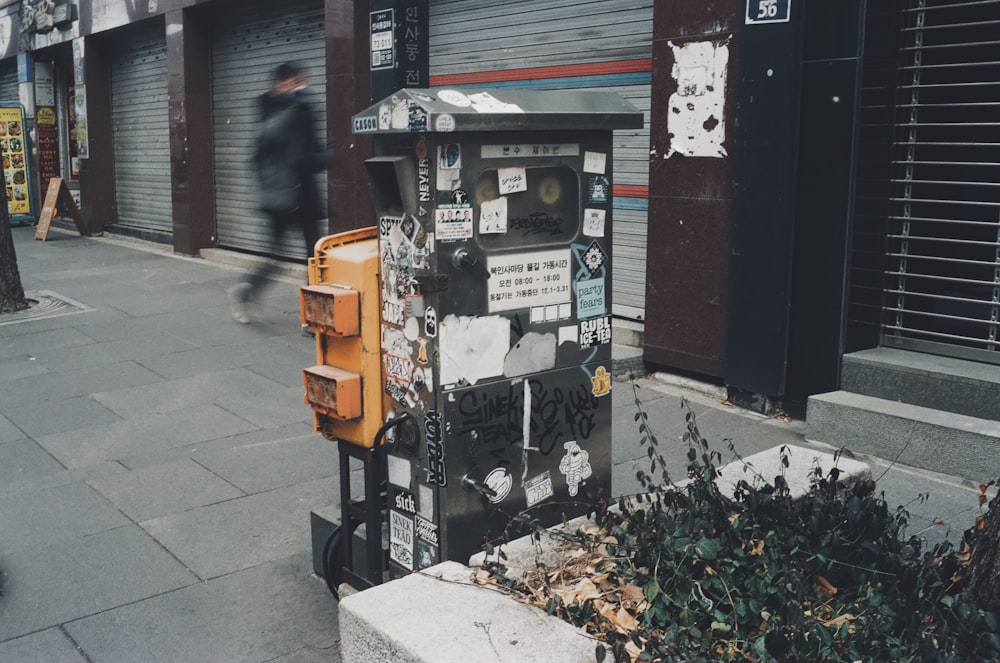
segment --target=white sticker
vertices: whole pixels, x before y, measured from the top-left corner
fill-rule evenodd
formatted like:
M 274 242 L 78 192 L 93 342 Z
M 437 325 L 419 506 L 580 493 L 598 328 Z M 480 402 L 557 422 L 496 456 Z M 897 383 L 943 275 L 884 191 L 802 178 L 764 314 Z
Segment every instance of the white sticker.
M 438 98 L 442 101 L 458 107 L 466 107 L 470 106 L 472 102 L 470 100 L 464 93 L 456 90 L 443 90 L 438 93 Z
M 580 152 L 580 144 L 506 144 L 502 145 L 482 145 L 481 150 L 481 158 L 540 157 L 578 156 Z
M 435 117 L 434 126 L 435 131 L 444 133 L 445 132 L 451 132 L 455 130 L 455 118 L 450 114 L 442 114 Z
M 475 110 L 480 113 L 521 113 L 524 111 L 520 107 L 514 104 L 503 102 L 487 92 L 482 92 L 468 95 L 468 99 Z
M 413 570 L 413 565 L 414 522 L 412 517 L 394 510 L 390 510 L 390 555 L 391 559 L 408 570 Z
M 435 239 L 442 241 L 454 241 L 470 239 L 473 235 L 473 219 L 472 208 L 466 205 L 462 206 L 440 205 L 435 209 Z
M 388 479 L 394 485 L 409 490 L 411 487 L 411 475 L 412 475 L 410 462 L 406 459 L 391 455 L 387 455 Z
M 584 172 L 602 174 L 604 174 L 606 169 L 606 154 L 604 153 L 586 151 L 584 155 L 584 163 L 583 168 Z
M 418 485 L 418 508 L 420 516 L 429 521 L 434 521 L 434 488 L 423 484 Z M 434 544 L 438 543 L 435 539 Z
M 495 312 L 565 302 L 571 296 L 572 266 L 568 248 L 547 251 L 489 256 L 486 263 L 491 278 L 487 281 L 488 291 L 488 311 Z
M 479 229 L 480 234 L 501 234 L 507 232 L 507 224 L 508 206 L 506 197 L 501 197 L 496 200 L 484 202 L 481 207 Z
M 513 478 L 505 468 L 498 467 L 485 476 L 484 482 L 495 494 L 488 497 L 490 502 L 496 504 L 502 502 L 510 492 L 513 482 Z
M 501 375 L 504 367 L 504 359 L 510 349 L 510 318 L 503 316 L 487 316 L 473 317 L 449 315 L 440 323 L 440 385 L 456 384 L 462 380 L 474 385 L 478 380 Z
M 513 167 L 498 168 L 499 190 L 499 194 L 504 195 L 523 191 L 527 191 L 527 187 L 526 170 L 524 166 L 517 166 Z
M 589 458 L 589 453 L 581 448 L 576 441 L 570 441 L 563 444 L 566 453 L 559 463 L 559 471 L 565 476 L 570 497 L 575 497 L 578 493 L 580 484 L 584 483 L 593 473 Z
M 530 479 L 524 482 L 524 486 L 526 497 L 527 506 L 530 507 L 543 501 L 553 496 L 554 492 L 550 473 L 547 469 L 545 472 Z
M 583 234 L 587 236 L 596 237 L 603 237 L 605 234 L 605 228 L 606 210 L 585 208 L 583 223 Z
M 724 113 L 729 55 L 727 40 L 690 42 L 678 45 L 668 42 L 673 52 L 674 64 L 671 73 L 677 85 L 677 90 L 669 97 L 668 130 L 670 137 L 670 145 L 664 159 L 676 154 L 691 157 L 712 157 L 719 158 L 727 156 Z

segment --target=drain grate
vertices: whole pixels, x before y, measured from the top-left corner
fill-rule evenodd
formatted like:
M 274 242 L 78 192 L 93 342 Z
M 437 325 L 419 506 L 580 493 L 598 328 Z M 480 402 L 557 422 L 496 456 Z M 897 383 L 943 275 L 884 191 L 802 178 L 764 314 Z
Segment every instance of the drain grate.
M 30 302 L 29 308 L 15 313 L 0 314 L 0 326 L 66 315 L 94 310 L 94 308 L 51 291 L 41 290 L 42 291 L 25 292 L 25 296 Z

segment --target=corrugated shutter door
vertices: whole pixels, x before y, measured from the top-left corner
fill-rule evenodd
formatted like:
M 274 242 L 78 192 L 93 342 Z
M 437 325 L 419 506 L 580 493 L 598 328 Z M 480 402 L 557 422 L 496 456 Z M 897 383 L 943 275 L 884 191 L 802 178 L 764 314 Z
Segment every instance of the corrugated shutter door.
M 218 243 L 223 246 L 291 257 L 303 257 L 307 253 L 301 237 L 285 237 L 280 247 L 272 247 L 267 219 L 257 210 L 256 179 L 251 161 L 255 136 L 259 125 L 258 96 L 270 88 L 273 70 L 282 62 L 293 61 L 303 68 L 309 81 L 317 134 L 322 142 L 325 136 L 325 99 L 323 94 L 325 75 L 324 6 L 319 0 L 286 0 L 280 3 L 250 3 L 218 14 L 214 19 L 213 50 L 213 97 L 216 204 Z M 319 175 L 318 183 L 322 200 L 326 204 L 326 181 Z
M 652 57 L 653 9 L 652 0 L 555 0 L 543 3 L 532 0 L 518 0 L 486 4 L 477 0 L 430 0 L 430 65 L 431 85 L 438 78 L 460 75 L 470 84 L 481 83 L 498 87 L 528 87 L 542 89 L 578 88 L 616 91 L 646 115 L 646 127 L 637 131 L 615 131 L 614 186 L 614 266 L 612 291 L 613 313 L 622 317 L 643 319 L 646 299 L 646 225 L 648 205 L 649 155 L 650 61 Z
M 8 102 L 19 100 L 18 87 L 16 58 L 11 58 L 0 63 L 0 101 Z
M 615 132 L 614 176 L 613 313 L 619 317 L 644 318 L 646 257 L 651 49 L 653 0 L 552 0 L 544 3 L 532 0 L 485 3 L 480 0 L 430 0 L 430 81 L 460 74 L 469 84 L 556 89 L 576 88 L 616 91 L 646 115 L 646 126 L 640 130 Z
M 1000 70 L 997 66 L 997 25 L 1000 21 L 1000 3 L 937 2 L 929 3 L 914 1 L 904 12 L 904 38 L 901 56 L 901 80 L 893 158 L 893 177 L 883 325 L 883 344 L 1000 364 L 1000 193 L 997 176 L 1000 163 Z
M 162 21 L 152 21 L 126 33 L 115 41 L 116 49 L 112 56 L 111 69 L 111 107 L 113 130 L 113 151 L 115 166 L 116 223 L 124 226 L 162 231 L 172 233 L 172 215 L 165 35 Z

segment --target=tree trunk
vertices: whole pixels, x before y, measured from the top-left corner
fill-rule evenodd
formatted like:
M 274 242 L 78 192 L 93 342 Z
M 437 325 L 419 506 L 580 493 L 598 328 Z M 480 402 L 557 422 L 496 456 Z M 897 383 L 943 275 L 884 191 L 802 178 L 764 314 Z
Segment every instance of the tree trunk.
M 6 196 L 0 193 L 0 314 L 15 312 L 27 308 L 29 304 L 25 297 L 20 277 L 13 240 L 12 229 L 10 224 Z M 0 169 L 0 179 L 2 179 L 2 169 Z
M 972 554 L 969 570 L 969 579 L 966 591 L 967 595 L 982 609 L 1000 613 L 1000 494 L 991 501 L 985 518 L 983 530 L 979 533 Z

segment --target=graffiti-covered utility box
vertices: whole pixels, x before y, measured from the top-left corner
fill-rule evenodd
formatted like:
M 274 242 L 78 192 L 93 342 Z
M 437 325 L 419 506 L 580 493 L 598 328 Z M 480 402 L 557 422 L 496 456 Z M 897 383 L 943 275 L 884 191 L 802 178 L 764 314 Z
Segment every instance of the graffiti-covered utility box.
M 381 270 L 381 344 L 384 390 L 393 404 L 388 416 L 410 415 L 411 425 L 395 427 L 387 437 L 389 569 L 397 574 L 449 559 L 465 562 L 489 540 L 498 539 L 513 516 L 527 511 L 544 526 L 587 512 L 587 505 L 610 494 L 611 442 L 612 129 L 641 128 L 643 115 L 616 94 L 590 91 L 482 90 L 404 89 L 353 117 L 354 133 L 373 135 L 374 157 L 366 162 L 379 234 Z

